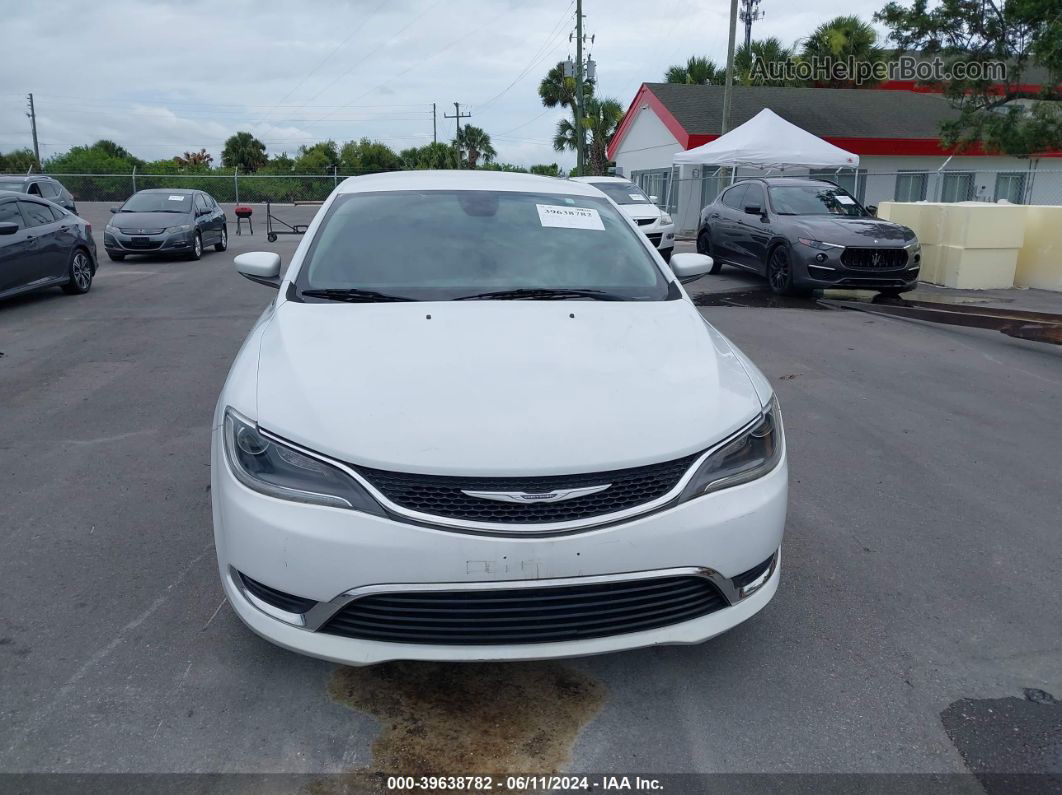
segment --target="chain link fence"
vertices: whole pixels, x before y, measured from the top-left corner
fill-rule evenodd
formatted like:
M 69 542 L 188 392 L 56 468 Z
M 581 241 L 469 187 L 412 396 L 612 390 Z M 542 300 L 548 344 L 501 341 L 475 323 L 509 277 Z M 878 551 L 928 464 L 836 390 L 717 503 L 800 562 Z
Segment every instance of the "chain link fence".
M 833 181 L 848 191 L 866 205 L 877 205 L 885 201 L 959 202 L 963 201 L 994 202 L 1004 201 L 1016 204 L 1062 205 L 1062 168 L 1035 168 L 1002 170 L 966 169 L 871 171 L 867 170 L 815 171 L 796 174 L 783 174 L 740 169 L 733 178 L 728 170 L 709 167 L 688 170 L 697 172 L 697 176 L 687 176 L 677 168 L 632 173 L 630 178 L 673 216 L 680 234 L 692 235 L 698 226 L 701 208 L 712 202 L 718 194 L 735 180 L 756 176 L 805 178 L 809 176 Z

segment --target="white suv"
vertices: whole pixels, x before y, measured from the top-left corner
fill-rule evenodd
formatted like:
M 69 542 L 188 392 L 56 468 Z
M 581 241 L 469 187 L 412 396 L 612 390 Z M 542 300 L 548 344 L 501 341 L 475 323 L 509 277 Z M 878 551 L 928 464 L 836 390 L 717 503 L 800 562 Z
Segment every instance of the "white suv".
M 236 613 L 252 630 L 288 649 L 353 665 L 393 660 L 505 660 L 562 657 L 711 638 L 749 618 L 767 604 L 777 589 L 787 490 L 786 452 L 779 409 L 769 382 L 725 337 L 705 322 L 678 282 L 710 269 L 709 256 L 677 253 L 666 268 L 628 218 L 592 186 L 539 176 L 480 171 L 415 171 L 358 177 L 341 183 L 320 210 L 284 273 L 276 252 L 238 255 L 239 273 L 279 289 L 236 356 L 215 411 L 212 440 L 212 499 L 216 547 L 223 587 Z
M 657 197 L 649 197 L 635 184 L 626 179 L 615 177 L 596 177 L 575 177 L 571 180 L 592 185 L 600 190 L 620 207 L 622 211 L 638 225 L 639 229 L 659 251 L 665 262 L 669 262 L 675 243 L 675 228 L 671 215 L 657 207 L 654 201 Z

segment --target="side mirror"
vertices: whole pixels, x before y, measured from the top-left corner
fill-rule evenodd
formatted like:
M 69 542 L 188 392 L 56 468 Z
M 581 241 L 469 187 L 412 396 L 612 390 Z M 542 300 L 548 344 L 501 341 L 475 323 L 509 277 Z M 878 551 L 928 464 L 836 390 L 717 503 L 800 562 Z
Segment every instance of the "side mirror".
M 659 197 L 656 195 L 650 195 L 649 198 L 651 202 L 655 203 L 659 201 Z
M 114 214 L 118 213 L 121 207 L 113 206 L 109 209 L 111 213 Z
M 878 205 L 866 205 L 866 209 L 872 216 L 877 216 L 878 210 Z
M 670 266 L 675 275 L 681 280 L 694 279 L 704 275 L 712 269 L 714 262 L 710 256 L 694 253 L 675 253 L 671 255 Z
M 744 208 L 744 212 L 747 214 L 761 216 L 763 215 L 763 211 L 761 206 L 757 205 L 746 205 Z
M 281 260 L 280 255 L 274 252 L 249 252 L 235 256 L 234 261 L 237 272 L 241 275 L 255 282 L 278 289 L 280 285 L 280 274 Z
M 13 234 L 17 232 L 19 228 L 18 224 L 11 222 L 2 222 L 0 225 L 0 236 Z

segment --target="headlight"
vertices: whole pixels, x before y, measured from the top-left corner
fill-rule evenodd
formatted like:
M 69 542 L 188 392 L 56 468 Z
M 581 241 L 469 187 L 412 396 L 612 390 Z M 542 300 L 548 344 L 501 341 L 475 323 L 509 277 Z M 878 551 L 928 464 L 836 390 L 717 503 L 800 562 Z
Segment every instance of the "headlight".
M 660 222 L 665 225 L 669 225 L 673 224 L 673 220 L 671 215 L 667 213 L 662 213 L 660 218 Z
M 166 228 L 164 232 L 168 234 L 181 233 L 188 232 L 192 230 L 192 225 L 188 224 L 184 224 Z
M 775 467 L 780 459 L 783 442 L 783 433 L 781 417 L 776 398 L 772 398 L 771 403 L 753 426 L 709 456 L 700 466 L 680 496 L 680 502 L 751 481 L 765 475 Z
M 358 482 L 339 469 L 324 462 L 264 436 L 254 426 L 229 408 L 225 414 L 224 437 L 226 454 L 232 473 L 248 488 L 263 494 L 285 500 L 357 510 L 381 516 L 385 515 L 381 507 Z
M 116 227 L 108 223 L 105 227 L 105 231 L 112 234 L 116 234 L 119 233 L 119 229 Z
M 844 249 L 844 245 L 830 243 L 807 238 L 799 237 L 797 241 L 806 246 L 819 250 Z

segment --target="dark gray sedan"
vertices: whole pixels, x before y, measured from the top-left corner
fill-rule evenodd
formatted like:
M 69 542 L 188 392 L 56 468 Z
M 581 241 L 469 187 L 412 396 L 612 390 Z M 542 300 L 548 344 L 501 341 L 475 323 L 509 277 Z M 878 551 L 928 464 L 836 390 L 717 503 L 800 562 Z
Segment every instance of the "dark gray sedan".
M 828 181 L 791 178 L 755 178 L 741 181 L 721 192 L 714 202 L 702 209 L 696 249 L 715 258 L 714 273 L 725 262 L 765 275 L 773 293 L 793 295 L 826 288 L 871 289 L 893 295 L 913 289 L 917 285 L 921 256 L 920 244 L 911 228 L 879 219 L 842 188 Z
M 225 213 L 213 198 L 203 191 L 182 189 L 152 189 L 137 192 L 120 207 L 112 208 L 114 216 L 104 230 L 104 246 L 110 259 L 120 261 L 130 254 L 177 254 L 193 260 L 200 259 L 206 246 L 213 245 L 216 251 L 225 251 L 227 247 L 227 230 Z
M 69 294 L 82 294 L 89 291 L 97 266 L 96 249 L 90 224 L 67 210 L 43 199 L 24 194 L 0 190 L 0 299 L 57 285 Z

